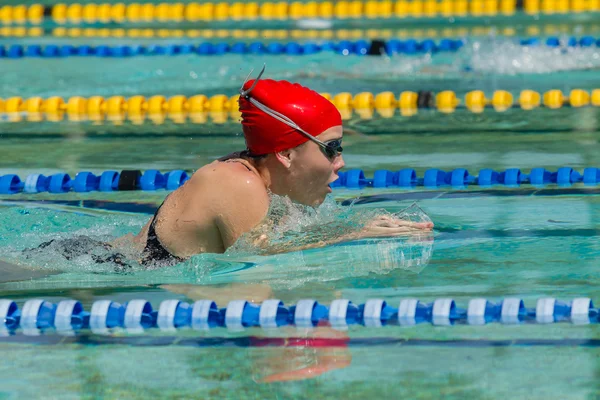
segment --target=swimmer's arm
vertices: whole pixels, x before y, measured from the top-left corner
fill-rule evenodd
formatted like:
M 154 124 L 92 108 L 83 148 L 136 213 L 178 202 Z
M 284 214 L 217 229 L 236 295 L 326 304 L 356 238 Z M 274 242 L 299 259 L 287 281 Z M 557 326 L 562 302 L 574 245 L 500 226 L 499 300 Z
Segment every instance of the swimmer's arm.
M 402 220 L 384 215 L 375 218 L 363 226 L 349 226 L 343 223 L 338 225 L 330 223 L 323 225 L 313 225 L 305 228 L 300 232 L 290 233 L 295 236 L 283 241 L 272 242 L 268 231 L 274 228 L 268 224 L 262 225 L 250 233 L 250 240 L 256 248 L 260 249 L 261 254 L 265 255 L 283 253 L 312 249 L 364 238 L 407 236 L 429 232 L 433 227 L 433 223 L 418 223 Z M 328 238 L 320 239 L 326 236 Z
M 305 229 L 299 237 L 277 242 L 271 242 L 269 233 L 274 229 L 274 225 L 265 218 L 268 211 L 268 197 L 265 203 L 252 196 L 240 197 L 253 200 L 246 212 L 242 212 L 242 208 L 238 208 L 236 212 L 220 215 L 218 227 L 221 232 L 226 249 L 234 244 L 246 232 L 251 243 L 264 255 L 284 253 L 328 246 L 334 244 L 357 239 L 361 237 L 361 232 L 349 232 L 325 239 L 314 240 L 318 237 L 324 237 L 323 233 L 333 233 L 329 226 L 315 226 Z M 230 221 L 238 221 L 236 225 Z M 238 230 L 232 231 L 233 226 Z
M 321 241 L 303 245 L 297 245 L 293 242 L 262 245 L 258 246 L 260 250 L 259 254 L 264 255 L 272 255 L 300 251 L 317 248 L 327 247 L 327 246 L 339 243 L 346 241 L 353 240 L 350 238 L 337 238 L 333 240 Z
M 359 230 L 352 232 L 341 233 L 331 237 L 334 233 L 330 225 L 323 226 L 319 225 L 306 228 L 295 237 L 281 241 L 272 241 L 270 231 L 274 228 L 273 224 L 267 221 L 252 231 L 248 234 L 248 239 L 261 254 L 264 255 L 287 253 L 324 247 L 361 238 L 362 236 Z M 329 238 L 323 238 L 324 234 L 330 234 Z
M 137 251 L 141 252 L 144 248 L 147 240 L 147 233 L 151 222 L 151 218 L 140 231 L 137 235 L 130 233 L 124 235 L 113 240 L 108 243 L 113 247 L 121 249 L 127 249 L 132 247 Z

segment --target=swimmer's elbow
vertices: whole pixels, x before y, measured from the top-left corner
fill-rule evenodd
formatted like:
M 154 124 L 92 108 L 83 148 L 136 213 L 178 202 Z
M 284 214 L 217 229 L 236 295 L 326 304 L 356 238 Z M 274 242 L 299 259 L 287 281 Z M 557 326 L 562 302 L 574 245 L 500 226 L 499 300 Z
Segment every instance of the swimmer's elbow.
M 218 214 L 215 223 L 218 229 L 224 248 L 226 249 L 231 246 L 243 235 L 250 232 L 260 224 L 266 215 L 266 211 L 258 210 L 249 211 L 246 213 L 240 213 L 240 209 L 236 212 L 224 214 Z

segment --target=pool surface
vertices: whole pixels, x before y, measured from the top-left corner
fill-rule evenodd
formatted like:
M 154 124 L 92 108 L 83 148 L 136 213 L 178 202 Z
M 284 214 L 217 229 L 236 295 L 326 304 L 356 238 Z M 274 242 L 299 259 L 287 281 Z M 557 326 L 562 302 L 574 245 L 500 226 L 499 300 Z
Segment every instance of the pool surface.
M 122 303 L 136 299 L 148 299 L 156 310 L 163 300 L 214 300 L 222 308 L 235 299 L 279 299 L 289 306 L 310 298 L 328 306 L 335 299 L 350 299 L 355 305 L 382 298 L 396 309 L 403 299 L 416 298 L 426 303 L 449 297 L 463 310 L 474 297 L 496 302 L 515 296 L 534 309 L 538 298 L 551 297 L 567 302 L 584 296 L 600 303 L 598 280 L 600 187 L 577 184 L 571 186 L 468 188 L 356 189 L 337 188 L 316 215 L 295 210 L 299 224 L 324 226 L 324 236 L 337 234 L 333 226 L 379 210 L 397 214 L 415 202 L 435 224 L 434 234 L 352 241 L 310 250 L 262 256 L 240 245 L 224 254 L 202 254 L 173 267 L 152 269 L 95 261 L 88 251 L 68 259 L 53 245 L 36 251 L 27 250 L 54 239 L 90 238 L 104 241 L 139 232 L 168 192 L 151 191 L 0 195 L 0 298 L 22 303 L 38 297 L 54 303 L 67 298 L 78 299 L 88 312 L 95 301 L 107 299 Z M 565 321 L 548 324 L 529 323 L 437 326 L 430 323 L 370 327 L 356 324 L 342 330 L 325 323 L 312 329 L 288 326 L 277 329 L 177 329 L 113 330 L 106 334 L 84 330 L 75 335 L 46 332 L 0 331 L 0 399 L 35 398 L 320 398 L 579 399 L 600 397 L 599 323 L 580 325 Z M 506 90 L 518 97 L 520 90 L 594 90 L 599 85 L 600 47 L 527 48 L 518 44 L 529 24 L 562 39 L 600 32 L 586 13 L 579 20 L 571 15 L 556 16 L 556 31 L 524 15 L 515 20 L 513 34 L 469 35 L 459 52 L 380 57 L 346 56 L 328 53 L 298 56 L 273 55 L 165 56 L 119 58 L 1 59 L 0 97 L 102 96 L 226 94 L 233 97 L 250 69 L 268 65 L 264 77 L 296 81 L 327 93 L 454 91 L 461 100 L 471 90 Z M 599 107 L 539 107 L 529 111 L 515 107 L 501 113 L 489 107 L 481 114 L 461 108 L 447 114 L 430 107 L 413 116 L 351 113 L 345 119 L 344 158 L 348 169 L 361 169 L 369 176 L 381 169 L 414 168 L 420 177 L 427 168 L 493 170 L 572 167 L 577 170 L 600 166 Z M 5 114 L 0 119 L 0 174 L 66 173 L 156 169 L 193 171 L 223 155 L 244 148 L 240 126 L 233 117 L 223 124 L 144 120 L 142 124 L 83 121 L 33 122 Z M 174 43 L 171 39 L 60 37 L 49 34 L 41 37 L 0 37 L 0 44 L 123 44 Z M 430 26 L 434 29 L 469 27 L 474 21 L 455 24 L 441 21 Z M 376 22 L 354 22 L 346 27 L 366 30 Z M 405 29 L 401 22 L 386 22 L 395 29 Z M 484 27 L 498 27 L 478 20 Z

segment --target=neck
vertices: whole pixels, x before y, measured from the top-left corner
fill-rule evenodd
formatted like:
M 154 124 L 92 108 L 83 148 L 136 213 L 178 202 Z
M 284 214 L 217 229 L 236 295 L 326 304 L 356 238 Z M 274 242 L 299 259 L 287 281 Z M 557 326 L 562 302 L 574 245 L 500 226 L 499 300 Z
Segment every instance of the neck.
M 267 166 L 265 162 L 261 162 L 251 161 L 252 164 L 263 181 L 267 189 L 271 190 L 272 182 L 272 176 L 271 171 Z
M 272 154 L 263 159 L 258 162 L 253 164 L 264 182 L 266 187 L 271 193 L 282 196 L 290 195 L 290 190 L 289 183 L 286 177 L 288 172 Z

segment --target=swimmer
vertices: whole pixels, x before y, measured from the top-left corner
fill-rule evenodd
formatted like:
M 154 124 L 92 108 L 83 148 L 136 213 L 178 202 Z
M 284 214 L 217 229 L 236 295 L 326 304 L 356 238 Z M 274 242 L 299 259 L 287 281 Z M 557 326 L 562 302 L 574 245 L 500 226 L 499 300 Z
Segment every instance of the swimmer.
M 340 113 L 330 101 L 308 88 L 285 81 L 261 79 L 264 67 L 257 79 L 245 81 L 240 90 L 239 107 L 247 150 L 230 154 L 201 168 L 181 187 L 169 195 L 134 240 L 142 255 L 142 265 L 157 262 L 164 265 L 176 264 L 198 253 L 223 253 L 243 234 L 251 231 L 263 223 L 268 214 L 271 194 L 288 197 L 291 201 L 308 206 L 318 207 L 332 190 L 329 185 L 338 178 L 338 171 L 344 167 L 342 141 L 343 131 Z M 352 239 L 405 235 L 412 232 L 431 231 L 433 223 L 417 223 L 396 219 L 390 216 L 381 216 L 367 224 L 362 231 L 304 246 L 294 246 L 292 242 L 286 251 L 293 251 L 336 243 Z M 259 241 L 258 245 L 268 247 L 267 241 Z

